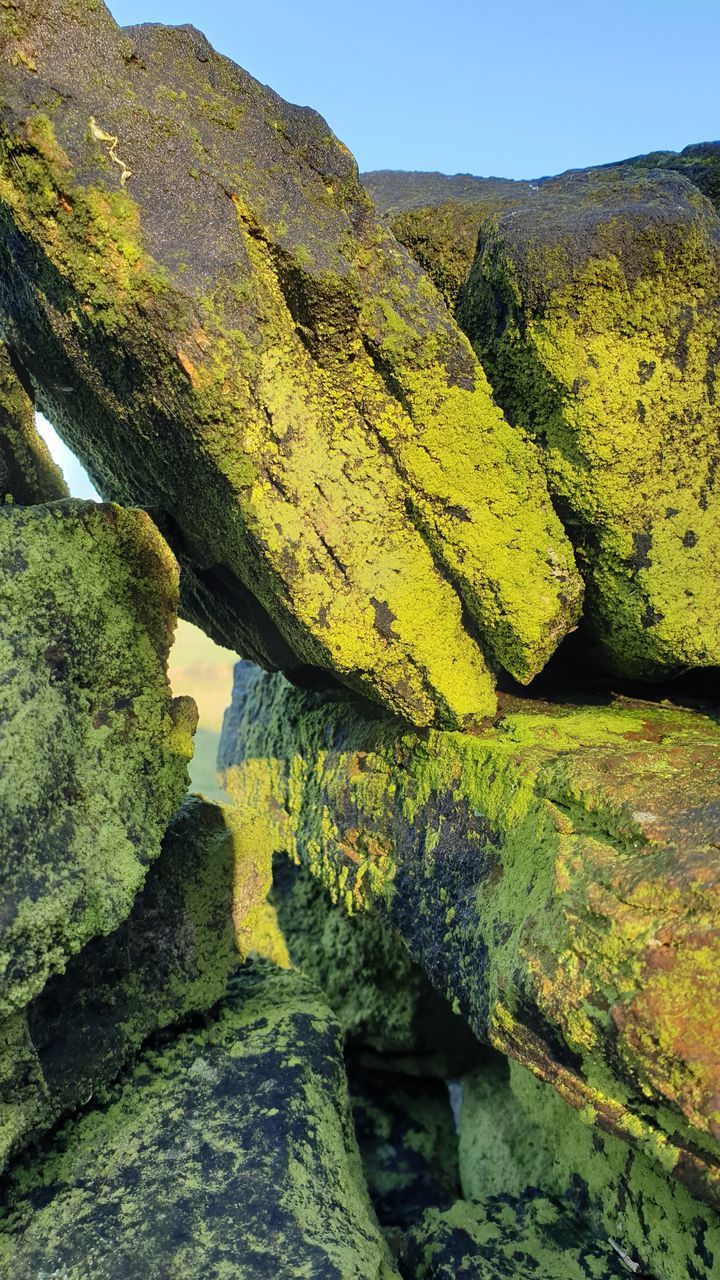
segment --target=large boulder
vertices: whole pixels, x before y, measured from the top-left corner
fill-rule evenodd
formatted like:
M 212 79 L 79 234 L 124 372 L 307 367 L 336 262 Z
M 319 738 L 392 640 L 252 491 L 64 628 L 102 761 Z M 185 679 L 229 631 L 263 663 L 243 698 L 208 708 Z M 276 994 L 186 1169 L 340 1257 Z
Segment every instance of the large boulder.
M 44 505 L 0 508 L 0 834 L 0 1017 L 22 1009 L 86 942 L 117 927 L 129 913 L 151 862 L 158 856 L 165 828 L 184 797 L 197 712 L 191 698 L 173 700 L 165 671 L 177 613 L 177 563 L 146 513 L 69 500 Z
M 22 1012 L 11 1015 L 0 1026 L 0 1168 L 9 1154 L 52 1127 L 61 1116 L 85 1104 L 115 1078 L 148 1036 L 193 1013 L 209 1008 L 223 997 L 229 976 L 253 942 L 240 927 L 251 917 L 263 891 L 237 892 L 254 875 L 230 811 L 191 796 L 170 823 L 159 858 L 152 865 L 128 917 L 111 935 L 95 938 L 70 959 L 64 972 L 53 976 Z
M 154 1280 L 174 1276 L 189 1280 L 226 1276 L 253 1280 L 270 1275 L 303 1276 L 310 1280 L 388 1280 L 397 1275 L 368 1199 L 353 1132 L 337 1024 L 314 988 L 302 976 L 258 963 L 243 970 L 233 982 L 231 995 L 204 1024 L 146 1052 L 135 1068 L 106 1100 L 65 1125 L 45 1152 L 20 1160 L 10 1181 L 0 1225 L 0 1272 L 17 1280 L 35 1280 L 40 1275 L 86 1275 L 94 1280 Z
M 56 500 L 70 496 L 61 472 L 53 462 L 46 445 L 36 430 L 33 401 L 29 390 L 21 381 L 5 346 L 0 341 L 0 503 L 11 501 L 23 504 Z
M 524 1063 L 603 1129 L 633 1143 L 713 1203 L 720 1203 L 717 1159 L 720 1046 L 715 1035 L 720 953 L 717 819 L 720 802 L 720 728 L 714 713 L 617 698 L 584 701 L 570 690 L 561 704 L 506 696 L 498 721 L 472 735 L 434 731 L 412 732 L 343 697 L 301 693 L 279 678 L 240 672 L 236 684 L 236 707 L 226 721 L 221 752 L 226 787 L 237 802 L 265 815 L 268 842 L 304 864 L 355 911 L 374 910 L 396 927 L 439 991 L 453 1001 L 479 1037 Z
M 654 1280 L 714 1280 L 720 1269 L 720 1219 L 659 1165 L 593 1125 L 592 1114 L 572 1110 L 550 1086 L 536 1079 L 518 1063 L 503 1060 L 478 1070 L 463 1080 L 460 1133 L 460 1170 L 464 1197 L 473 1201 L 502 1196 L 522 1196 L 527 1185 L 538 1188 L 575 1212 L 595 1238 L 611 1238 L 628 1267 L 627 1275 L 652 1276 Z
M 720 364 L 717 357 L 720 316 L 720 220 L 710 203 L 685 179 L 675 173 L 628 168 L 579 172 L 546 184 L 516 209 L 482 225 L 475 261 L 458 303 L 458 318 L 485 363 L 496 397 L 513 422 L 541 444 L 549 483 L 576 546 L 587 587 L 584 626 L 595 649 L 612 671 L 633 677 L 658 678 L 687 668 L 720 665 L 720 598 L 717 567 L 720 554 Z
M 538 672 L 577 617 L 581 587 L 569 543 L 555 514 L 535 452 L 497 409 L 477 359 L 427 279 L 382 223 L 360 184 L 353 159 L 314 112 L 290 106 L 211 48 L 193 28 L 118 28 L 102 3 L 79 7 L 73 0 L 11 0 L 1 9 L 0 325 L 37 390 L 39 404 L 85 463 L 104 496 L 153 508 L 187 571 L 186 607 L 223 642 L 272 668 L 323 668 L 417 723 L 462 721 L 494 710 L 491 667 L 499 665 L 523 682 Z

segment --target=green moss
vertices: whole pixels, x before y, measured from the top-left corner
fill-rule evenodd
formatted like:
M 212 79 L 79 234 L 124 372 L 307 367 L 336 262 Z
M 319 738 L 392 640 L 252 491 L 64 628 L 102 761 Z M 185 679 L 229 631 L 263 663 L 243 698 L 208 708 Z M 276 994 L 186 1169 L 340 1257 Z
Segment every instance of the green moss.
M 412 960 L 402 939 L 394 928 L 372 913 L 348 915 L 342 906 L 334 906 L 329 894 L 303 866 L 293 865 L 285 858 L 276 859 L 272 894 L 278 917 L 293 963 L 319 985 L 339 1020 L 348 1045 L 382 1054 L 386 1064 L 395 1063 L 403 1070 L 445 1078 L 459 1074 L 478 1056 L 478 1047 L 468 1028 L 433 990 L 419 966 Z
M 67 1124 L 44 1152 L 16 1164 L 0 1224 L 0 1266 L 22 1280 L 63 1270 L 93 1277 L 182 1275 L 183 1280 L 263 1277 L 280 1262 L 285 1275 L 324 1275 L 330 1280 L 390 1280 L 395 1273 L 367 1197 L 353 1133 L 337 1026 L 314 989 L 298 974 L 257 965 L 238 974 L 230 996 L 202 1028 L 185 1032 L 166 1045 L 147 1051 L 127 1079 L 98 1104 Z
M 623 1137 L 713 1202 L 717 1200 L 716 1052 L 705 1036 L 717 998 L 715 815 L 720 784 L 717 724 L 712 716 L 618 698 L 605 706 L 508 699 L 497 722 L 474 735 L 408 732 L 345 701 L 293 691 L 278 678 L 253 678 L 238 670 L 234 709 L 226 720 L 220 760 L 232 799 L 263 814 L 268 844 L 306 865 L 335 898 L 358 912 L 375 911 L 394 925 L 439 992 L 455 1002 L 476 1033 L 550 1081 L 573 1106 L 594 1112 L 598 1125 Z
M 21 1013 L 3 1022 L 0 1070 L 0 1165 L 21 1146 L 50 1129 L 61 1116 L 84 1104 L 112 1081 L 149 1035 L 193 1013 L 211 1007 L 224 995 L 229 973 L 240 963 L 233 922 L 234 885 L 240 876 L 244 854 L 232 832 L 230 814 L 204 800 L 192 796 L 170 823 L 159 858 L 151 867 L 127 919 L 112 934 L 90 941 Z
M 594 1231 L 614 1239 L 633 1261 L 658 1280 L 711 1280 L 720 1257 L 720 1220 L 667 1173 L 617 1139 L 593 1126 L 592 1119 L 569 1108 L 556 1092 L 514 1062 L 496 1067 L 476 1072 L 464 1081 L 460 1142 L 460 1166 L 464 1195 L 473 1200 L 501 1194 L 519 1195 L 527 1185 L 536 1186 L 578 1212 Z
M 143 72 L 127 87 L 127 41 L 103 8 L 82 15 L 58 0 L 27 22 L 45 52 L 34 77 L 14 69 L 0 161 L 1 269 L 13 283 L 0 297 L 6 324 L 31 367 L 44 407 L 108 496 L 166 512 L 168 533 L 222 615 L 225 641 L 272 666 L 321 666 L 417 724 L 474 722 L 494 711 L 493 670 L 502 664 L 522 681 L 534 675 L 578 616 L 581 584 L 533 450 L 503 419 L 473 353 L 429 283 L 374 215 L 350 156 L 315 114 L 290 108 L 213 52 L 197 33 L 152 27 L 132 34 Z M 34 105 L 45 81 L 62 94 L 62 110 L 40 117 Z M 21 266 L 8 246 L 19 233 L 28 247 Z M 62 27 L 65 39 L 44 39 L 45 23 Z M 167 133 L 173 137 L 173 161 L 168 174 Z M 220 591 L 212 567 L 224 565 Z
M 192 699 L 172 699 L 165 671 L 177 604 L 177 566 L 165 543 L 145 513 L 68 500 L 34 507 L 0 509 L 0 660 L 6 675 L 0 694 L 0 841 L 3 851 L 4 928 L 0 967 L 3 977 L 2 1014 L 22 1008 L 89 938 L 112 930 L 128 914 L 151 861 L 158 855 L 163 831 L 184 794 L 196 715 Z
M 682 668 L 720 663 L 720 617 L 715 578 L 720 539 L 716 489 L 718 410 L 717 334 L 720 287 L 720 225 L 709 205 L 680 178 L 620 170 L 585 174 L 547 184 L 529 206 L 482 229 L 474 268 L 460 298 L 458 317 L 490 372 L 495 393 L 511 419 L 540 442 L 548 480 L 575 544 L 587 584 L 584 629 L 608 666 L 625 675 L 655 678 Z

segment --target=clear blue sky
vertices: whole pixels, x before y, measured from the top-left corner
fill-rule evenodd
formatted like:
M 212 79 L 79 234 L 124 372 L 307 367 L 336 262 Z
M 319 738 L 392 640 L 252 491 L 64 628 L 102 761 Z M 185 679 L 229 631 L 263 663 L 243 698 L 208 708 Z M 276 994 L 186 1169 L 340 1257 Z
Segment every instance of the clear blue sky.
M 516 177 L 533 177 L 658 149 L 680 149 L 689 142 L 720 138 L 719 60 L 720 40 L 720 0 L 548 0 L 542 4 L 524 0 L 436 0 L 433 4 L 403 0 L 243 0 L 201 4 L 195 0 L 110 0 L 110 8 L 120 24 L 155 21 L 198 25 L 215 46 L 292 102 L 315 107 L 355 154 L 361 168 L 412 168 Z

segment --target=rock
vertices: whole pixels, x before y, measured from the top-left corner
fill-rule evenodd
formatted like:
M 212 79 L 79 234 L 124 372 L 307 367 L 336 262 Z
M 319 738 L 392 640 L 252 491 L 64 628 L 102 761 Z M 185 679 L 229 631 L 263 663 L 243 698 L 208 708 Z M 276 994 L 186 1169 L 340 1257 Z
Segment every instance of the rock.
M 481 1048 L 465 1023 L 430 984 L 421 967 L 413 961 L 398 931 L 375 914 L 348 915 L 341 905 L 334 905 L 329 893 L 309 871 L 282 856 L 275 859 L 272 898 L 292 962 L 318 984 L 340 1022 L 348 1046 L 383 1055 L 386 1064 L 406 1074 L 447 1077 L 461 1075 L 480 1059 Z M 257 847 L 261 847 L 263 837 L 258 834 Z
M 235 709 L 226 720 L 220 757 L 227 789 L 235 801 L 265 816 L 268 843 L 302 862 L 353 911 L 373 910 L 399 930 L 414 958 L 482 1040 L 526 1064 L 604 1130 L 625 1138 L 712 1203 L 719 1204 L 717 1101 L 720 1053 L 715 1035 L 719 973 L 717 818 L 720 801 L 720 731 L 716 713 L 617 697 L 586 701 L 566 687 L 562 703 L 506 696 L 497 722 L 473 734 L 407 730 L 338 694 L 321 697 L 291 689 L 281 677 L 238 674 Z
M 717 478 L 720 461 L 720 369 L 717 334 L 720 323 L 720 221 L 712 207 L 687 180 L 673 173 L 621 169 L 575 173 L 540 187 L 533 200 L 483 226 L 473 267 L 458 304 L 458 318 L 485 363 L 496 396 L 511 421 L 541 443 L 550 486 L 574 541 L 586 584 L 584 629 L 608 669 L 626 676 L 655 680 L 688 668 L 720 665 L 720 596 L 717 590 L 720 524 Z
M 494 711 L 492 668 L 500 665 L 524 683 L 539 670 L 578 617 L 581 583 L 534 452 L 494 405 L 485 373 L 426 278 L 381 222 L 360 184 L 353 159 L 315 113 L 290 106 L 219 54 L 193 28 L 118 28 L 103 4 L 78 7 L 73 0 L 8 0 L 3 12 L 0 194 L 7 212 L 0 238 L 0 309 L 4 329 L 36 388 L 40 406 L 84 462 L 105 497 L 151 508 L 188 572 L 186 605 L 206 626 L 217 602 L 215 637 L 257 661 L 307 677 L 308 666 L 332 673 L 416 723 L 461 723 Z
M 677 172 L 692 182 L 715 205 L 716 209 L 720 209 L 720 141 L 691 144 L 678 153 L 669 151 L 655 152 L 621 161 L 622 165 L 648 169 L 663 169 Z
M 523 202 L 530 191 L 530 184 L 513 180 L 475 178 L 465 174 L 452 177 L 446 175 L 388 171 L 377 171 L 361 175 L 363 183 L 395 235 L 427 273 L 444 298 L 447 306 L 454 312 L 461 287 L 468 277 L 476 252 L 479 230 L 484 221 Z
M 258 904 L 238 889 L 253 873 L 233 825 L 232 811 L 191 796 L 170 823 L 159 858 L 154 862 L 126 920 L 112 934 L 94 939 L 69 961 L 63 974 L 55 975 L 21 1013 L 10 1016 L 0 1029 L 0 1040 L 7 1047 L 0 1068 L 0 1167 L 8 1154 L 49 1129 L 63 1115 L 86 1103 L 112 1081 L 149 1035 L 219 1001 L 241 956 L 236 941 L 237 926 L 252 918 Z
M 595 1238 L 560 1205 L 531 1188 L 521 1196 L 500 1195 L 478 1204 L 460 1201 L 447 1211 L 430 1210 L 408 1236 L 402 1260 L 402 1273 L 406 1280 L 626 1280 L 630 1273 L 608 1241 Z
M 69 496 L 61 471 L 53 462 L 45 444 L 35 428 L 33 403 L 30 395 L 18 377 L 6 348 L 0 343 L 0 503 L 10 501 L 23 504 L 56 500 Z
M 370 1069 L 351 1057 L 347 1062 L 351 1107 L 365 1178 L 378 1219 L 385 1228 L 408 1229 L 429 1207 L 449 1207 L 459 1193 L 458 1164 L 458 1142 L 446 1084 L 438 1080 L 415 1078 L 381 1069 Z
M 177 565 L 148 516 L 139 511 L 69 500 L 35 507 L 0 509 L 0 776 L 1 925 L 0 938 L 0 1017 L 21 1010 L 92 937 L 112 931 L 127 917 L 151 862 L 157 857 L 166 826 L 183 799 L 197 713 L 191 698 L 173 700 L 165 672 L 177 605 Z
M 337 1024 L 314 989 L 302 976 L 257 962 L 233 979 L 232 993 L 202 1028 L 187 1030 L 170 1043 L 149 1050 L 103 1106 L 95 1106 L 65 1126 L 45 1153 L 19 1161 L 10 1184 L 0 1231 L 0 1270 L 19 1280 L 34 1280 L 40 1274 L 87 1275 L 96 1280 L 149 1280 L 170 1275 L 195 1280 L 231 1275 L 246 1280 L 278 1274 L 330 1280 L 388 1280 L 397 1275 L 368 1201 L 352 1127 Z
M 460 1139 L 460 1165 L 464 1195 L 473 1201 L 503 1194 L 520 1195 L 527 1183 L 540 1188 L 578 1214 L 596 1236 L 611 1237 L 629 1262 L 627 1274 L 650 1275 L 655 1280 L 714 1280 L 720 1265 L 720 1219 L 658 1165 L 592 1125 L 592 1117 L 569 1108 L 551 1087 L 537 1080 L 519 1064 L 511 1062 L 475 1071 L 463 1081 Z

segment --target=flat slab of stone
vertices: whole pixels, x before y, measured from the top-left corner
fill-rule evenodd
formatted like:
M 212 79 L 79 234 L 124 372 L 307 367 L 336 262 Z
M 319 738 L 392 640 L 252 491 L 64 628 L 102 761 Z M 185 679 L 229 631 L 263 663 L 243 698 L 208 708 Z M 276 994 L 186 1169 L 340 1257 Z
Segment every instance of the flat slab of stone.
M 0 176 L 7 231 L 0 236 L 0 310 L 8 341 L 37 389 L 38 402 L 108 498 L 152 508 L 186 569 L 185 608 L 222 643 L 275 669 L 323 668 L 416 723 L 458 723 L 493 712 L 493 670 L 500 664 L 524 683 L 538 672 L 578 617 L 582 587 L 568 540 L 553 509 L 535 452 L 498 410 L 476 356 L 428 280 L 380 219 L 359 181 L 354 160 L 316 113 L 291 106 L 214 50 L 194 28 L 117 27 L 104 5 L 79 6 L 72 0 L 8 0 L 0 18 L 3 95 L 0 118 L 6 160 Z
M 233 979 L 232 993 L 205 1025 L 147 1053 L 104 1106 L 92 1108 L 66 1125 L 46 1152 L 17 1164 L 0 1221 L 0 1271 L 19 1280 L 37 1280 L 38 1275 L 89 1275 L 95 1280 L 221 1279 L 254 1280 L 274 1275 L 300 1275 L 310 1280 L 390 1280 L 397 1275 L 367 1195 L 352 1127 L 337 1024 L 315 988 L 299 974 L 256 963 Z
M 376 911 L 396 927 L 439 991 L 453 1001 L 478 1036 L 523 1063 L 605 1130 L 630 1141 L 712 1203 L 720 1202 L 717 1102 L 720 1048 L 716 1033 L 720 967 L 718 819 L 720 812 L 720 729 L 717 713 L 619 698 L 558 704 L 507 696 L 496 723 L 474 734 L 411 731 L 339 695 L 323 697 L 294 690 L 282 679 L 240 670 L 236 678 L 236 702 L 226 719 L 220 756 L 226 786 L 237 803 L 266 816 L 268 843 L 305 863 L 349 911 Z
M 197 713 L 191 698 L 173 700 L 165 671 L 177 609 L 177 563 L 150 519 L 141 511 L 70 500 L 45 505 L 0 508 L 0 962 L 0 1017 L 22 1009 L 91 937 L 112 931 L 129 913 L 151 862 L 158 856 L 165 828 L 184 797 Z

